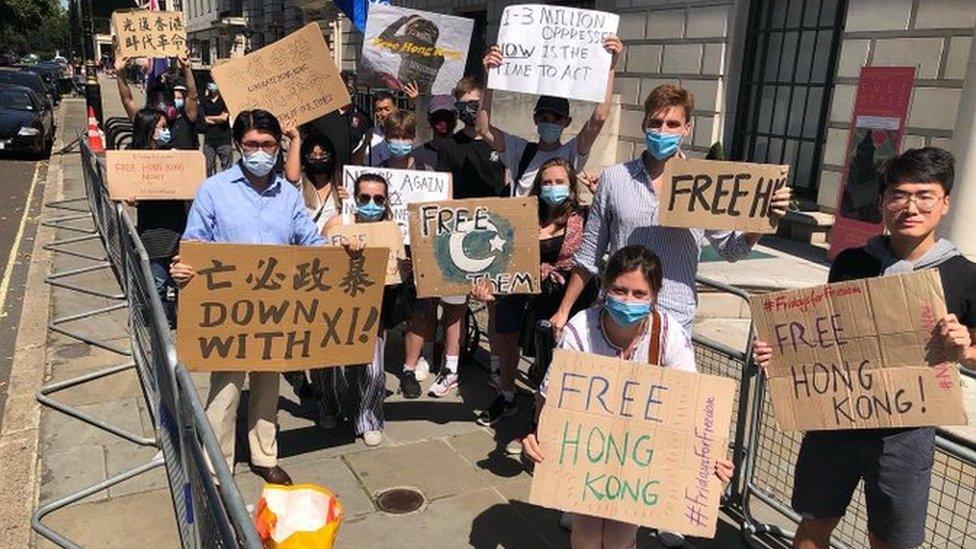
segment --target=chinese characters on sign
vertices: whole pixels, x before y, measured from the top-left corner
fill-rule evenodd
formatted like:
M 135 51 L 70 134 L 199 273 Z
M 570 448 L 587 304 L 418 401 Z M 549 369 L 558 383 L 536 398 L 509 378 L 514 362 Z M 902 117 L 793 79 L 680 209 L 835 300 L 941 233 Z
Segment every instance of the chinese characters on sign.
M 143 57 L 178 57 L 187 55 L 187 43 L 186 32 L 182 12 L 138 10 L 131 11 L 117 11 L 112 14 L 112 23 L 118 42 L 118 55 L 125 59 Z

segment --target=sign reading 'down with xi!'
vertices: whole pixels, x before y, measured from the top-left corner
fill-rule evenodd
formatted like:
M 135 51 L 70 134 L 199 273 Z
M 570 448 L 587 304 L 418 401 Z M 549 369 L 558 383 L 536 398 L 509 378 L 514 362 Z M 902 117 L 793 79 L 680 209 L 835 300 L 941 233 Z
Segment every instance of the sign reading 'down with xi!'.
M 107 150 L 105 154 L 105 164 L 106 182 L 110 197 L 114 200 L 135 199 L 140 200 L 190 200 L 194 198 L 198 188 L 207 177 L 204 155 L 199 151 L 169 150 Z
M 498 44 L 503 58 L 500 66 L 488 72 L 488 88 L 540 95 L 548 95 L 601 103 L 606 97 L 608 77 L 612 56 L 603 46 L 604 38 L 617 32 L 620 16 L 610 13 L 560 6 L 527 4 L 507 6 L 503 11 L 498 34 Z
M 789 166 L 736 162 L 672 158 L 667 162 L 662 178 L 659 223 L 663 226 L 710 229 L 738 230 L 770 234 L 776 232 L 776 225 L 771 222 L 768 215 L 773 194 L 788 183 Z
M 290 371 L 330 366 L 364 364 L 372 360 L 379 319 L 388 252 L 385 248 L 366 248 L 361 254 L 350 255 L 342 248 L 182 242 L 180 248 L 181 261 L 196 268 L 196 276 L 181 290 L 178 315 L 177 348 L 180 357 L 192 371 Z
M 549 373 L 549 386 L 537 433 L 545 460 L 535 466 L 529 501 L 538 505 L 701 537 L 714 537 L 722 485 L 715 473 L 715 460 L 726 458 L 735 384 L 733 379 L 686 372 L 613 358 L 556 349 Z
M 538 203 L 535 197 L 519 198 L 490 198 L 411 204 L 408 209 L 410 224 L 412 261 L 418 297 L 434 297 L 464 295 L 471 291 L 472 283 L 486 279 L 492 282 L 496 294 L 535 294 L 540 292 L 540 268 L 538 234 Z
M 117 39 L 117 54 L 124 59 L 143 57 L 179 57 L 187 54 L 187 38 L 182 13 L 173 11 L 131 10 L 133 11 L 115 11 L 112 15 L 112 23 Z
M 264 109 L 277 116 L 283 124 L 290 122 L 301 124 L 319 117 L 350 103 L 350 99 L 317 23 L 311 23 L 297 31 L 252 53 L 213 67 L 212 74 L 230 111 L 231 119 L 243 110 Z
M 816 430 L 961 425 L 967 424 L 957 364 L 948 362 L 934 332 L 937 322 L 947 313 L 941 280 L 936 269 L 907 274 L 841 282 L 804 289 L 770 293 L 749 298 L 758 338 L 772 345 L 774 355 L 765 371 L 777 422 L 781 430 Z

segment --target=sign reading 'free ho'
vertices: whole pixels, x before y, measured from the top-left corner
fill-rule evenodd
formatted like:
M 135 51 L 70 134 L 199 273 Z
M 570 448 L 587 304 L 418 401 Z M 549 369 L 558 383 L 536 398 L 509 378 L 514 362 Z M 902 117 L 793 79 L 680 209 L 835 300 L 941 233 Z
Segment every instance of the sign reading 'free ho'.
M 606 37 L 617 32 L 620 16 L 611 13 L 560 6 L 528 4 L 508 6 L 504 9 L 500 23 L 498 41 L 503 60 L 499 67 L 488 72 L 488 86 L 493 89 L 541 95 L 548 95 L 601 103 L 606 95 L 607 79 L 612 59 L 611 54 L 604 49 L 603 42 Z
M 181 290 L 176 349 L 191 371 L 290 371 L 331 366 L 362 364 L 372 361 L 379 320 L 388 253 L 387 248 L 367 248 L 359 255 L 350 255 L 342 248 L 182 242 L 180 248 L 181 261 L 196 268 L 196 276 Z
M 928 270 L 909 274 L 841 282 L 806 289 L 769 293 L 752 297 L 750 303 L 758 338 L 769 343 L 775 352 L 766 372 L 777 422 L 782 430 L 815 430 L 960 425 L 966 424 L 958 366 L 946 360 L 941 343 L 935 339 L 935 325 L 947 313 L 939 272 Z
M 135 199 L 140 200 L 190 200 L 194 198 L 198 188 L 207 177 L 204 154 L 197 150 L 106 150 L 105 155 L 106 182 L 110 197 L 114 200 Z
M 714 537 L 722 485 L 715 473 L 715 460 L 726 457 L 735 383 L 731 378 L 691 373 L 618 359 L 557 349 L 549 373 L 549 387 L 537 434 L 546 459 L 535 466 L 529 501 L 538 505 L 703 537 Z
M 771 234 L 776 232 L 776 226 L 768 217 L 773 194 L 788 183 L 789 166 L 751 163 L 672 158 L 667 162 L 662 178 L 659 223 L 664 226 L 711 229 L 741 230 L 751 232 Z

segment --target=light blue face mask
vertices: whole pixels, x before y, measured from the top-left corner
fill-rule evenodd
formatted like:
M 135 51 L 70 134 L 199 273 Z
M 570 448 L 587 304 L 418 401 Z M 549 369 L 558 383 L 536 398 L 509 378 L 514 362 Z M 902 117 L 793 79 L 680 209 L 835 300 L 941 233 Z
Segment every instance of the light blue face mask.
M 648 153 L 656 159 L 662 161 L 672 156 L 677 152 L 681 142 L 681 134 L 663 133 L 657 130 L 647 130 L 645 133 L 646 144 Z
M 537 131 L 541 141 L 547 143 L 555 143 L 559 141 L 564 128 L 560 124 L 542 122 L 537 125 Z
M 540 192 L 540 196 L 542 200 L 551 206 L 557 206 L 563 203 L 570 195 L 570 190 L 568 185 L 542 185 Z
M 214 82 L 213 84 L 212 82 L 207 84 L 207 90 L 212 94 L 216 93 L 218 89 L 218 87 Z
M 264 177 L 273 169 L 276 163 L 276 156 L 262 150 L 258 150 L 250 153 L 243 153 L 242 162 L 245 169 L 252 174 L 259 177 Z
M 632 326 L 646 318 L 651 313 L 651 306 L 650 302 L 635 302 L 619 300 L 608 294 L 605 298 L 603 306 L 614 322 L 622 326 Z
M 171 133 L 169 127 L 165 127 L 158 130 L 156 141 L 158 145 L 165 145 L 169 143 L 171 139 Z
M 387 143 L 391 156 L 395 158 L 403 158 L 409 155 L 413 147 L 413 141 L 397 141 L 388 141 Z
M 374 201 L 371 200 L 363 205 L 357 205 L 356 210 L 357 216 L 366 221 L 376 221 L 380 219 L 385 212 L 385 208 L 376 204 Z
M 185 102 L 183 98 L 175 98 L 174 101 L 174 107 L 178 110 L 179 110 L 183 109 Z

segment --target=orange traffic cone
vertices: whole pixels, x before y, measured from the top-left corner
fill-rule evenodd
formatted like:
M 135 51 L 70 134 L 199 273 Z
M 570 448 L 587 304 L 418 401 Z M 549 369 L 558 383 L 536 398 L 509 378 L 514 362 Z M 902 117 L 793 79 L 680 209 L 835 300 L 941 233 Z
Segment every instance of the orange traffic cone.
M 94 152 L 99 153 L 104 152 L 105 148 L 104 146 L 105 136 L 101 129 L 99 128 L 93 107 L 89 106 L 88 111 L 88 136 L 90 149 Z

